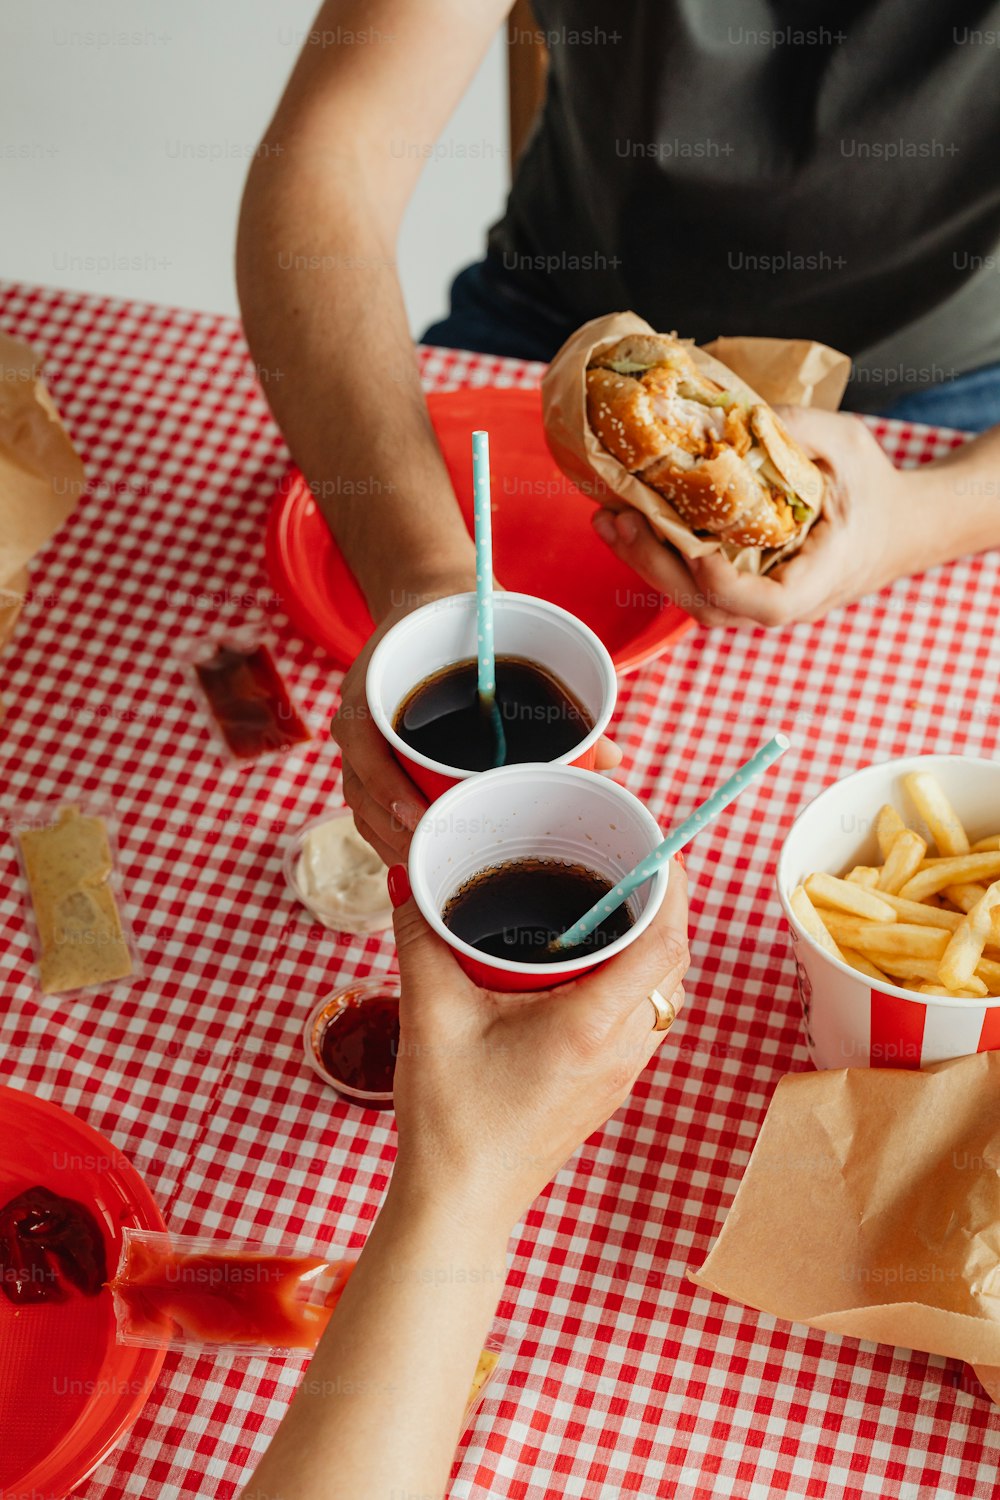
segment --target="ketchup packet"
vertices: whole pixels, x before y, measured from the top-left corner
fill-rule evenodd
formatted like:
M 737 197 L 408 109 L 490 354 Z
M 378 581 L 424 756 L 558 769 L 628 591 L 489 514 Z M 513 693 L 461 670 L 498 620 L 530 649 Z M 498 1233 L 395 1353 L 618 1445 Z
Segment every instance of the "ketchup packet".
M 118 1343 L 133 1346 L 263 1356 L 301 1356 L 313 1353 L 356 1265 L 356 1257 L 333 1258 L 330 1251 L 307 1253 L 287 1244 L 268 1246 L 253 1240 L 226 1241 L 125 1227 L 117 1271 L 108 1285 L 112 1293 Z M 471 1378 L 466 1420 L 477 1410 L 501 1360 L 503 1346 L 497 1334 L 489 1334 Z
M 190 684 L 206 711 L 211 732 L 225 760 L 244 766 L 266 757 L 283 754 L 311 740 L 313 734 L 294 703 L 264 631 L 257 624 L 225 628 L 188 641 L 179 656 Z
M 267 1246 L 253 1240 L 225 1242 L 202 1237 L 188 1237 L 125 1227 L 117 1271 L 109 1286 L 113 1294 L 118 1343 L 136 1346 L 183 1348 L 206 1346 L 241 1353 L 300 1354 L 314 1351 L 356 1263 L 356 1258 L 333 1259 L 325 1252 L 307 1254 L 287 1245 Z

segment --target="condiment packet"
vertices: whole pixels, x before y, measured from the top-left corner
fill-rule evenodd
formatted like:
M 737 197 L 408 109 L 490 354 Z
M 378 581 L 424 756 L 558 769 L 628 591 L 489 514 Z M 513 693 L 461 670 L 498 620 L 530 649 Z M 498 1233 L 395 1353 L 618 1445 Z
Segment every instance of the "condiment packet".
M 39 989 L 43 995 L 83 993 L 141 977 L 142 968 L 124 897 L 117 838 L 117 823 L 112 805 L 102 798 L 70 798 L 21 804 L 4 817 L 18 858 L 28 927 L 31 936 Z
M 326 1251 L 305 1254 L 288 1242 L 268 1245 L 252 1239 L 229 1241 L 125 1227 L 117 1271 L 109 1285 L 113 1295 L 118 1343 L 142 1347 L 203 1348 L 246 1354 L 297 1355 L 313 1352 L 356 1263 L 356 1257 L 339 1257 Z
M 791 1075 L 778 1085 L 742 1182 L 715 1247 L 691 1281 L 762 1311 L 821 1329 L 952 1357 L 985 1367 L 1000 1366 L 1000 1051 L 955 1058 L 920 1071 L 856 1068 Z M 996 1388 L 997 1369 L 983 1368 L 983 1382 Z
M 204 717 L 223 760 L 244 767 L 268 757 L 286 754 L 312 740 L 312 732 L 298 710 L 275 660 L 272 642 L 261 623 L 224 625 L 198 636 L 189 636 L 181 645 L 176 656 L 204 711 Z
M 341 1257 L 327 1249 L 307 1254 L 290 1242 L 269 1245 L 254 1239 L 226 1241 L 200 1236 L 185 1236 L 125 1227 L 119 1263 L 111 1283 L 117 1342 L 129 1346 L 269 1357 L 300 1357 L 313 1353 L 358 1261 L 356 1256 Z M 496 1333 L 489 1334 L 472 1377 L 466 1420 L 476 1411 L 499 1365 L 504 1345 Z
M 623 502 L 645 515 L 659 536 L 689 559 L 724 550 L 739 570 L 752 573 L 767 572 L 801 545 L 809 528 L 802 526 L 794 539 L 781 548 L 765 549 L 736 546 L 696 534 L 664 497 L 627 470 L 603 445 L 590 426 L 587 413 L 586 368 L 595 350 L 632 334 L 653 334 L 653 327 L 633 312 L 620 312 L 590 320 L 574 333 L 557 353 L 542 380 L 543 419 L 547 443 L 558 466 L 587 495 L 602 505 L 621 510 Z M 850 358 L 814 341 L 743 338 L 720 339 L 703 348 L 691 345 L 692 359 L 707 376 L 719 378 L 722 363 L 730 385 L 734 375 L 745 398 L 754 403 L 838 406 L 850 373 Z

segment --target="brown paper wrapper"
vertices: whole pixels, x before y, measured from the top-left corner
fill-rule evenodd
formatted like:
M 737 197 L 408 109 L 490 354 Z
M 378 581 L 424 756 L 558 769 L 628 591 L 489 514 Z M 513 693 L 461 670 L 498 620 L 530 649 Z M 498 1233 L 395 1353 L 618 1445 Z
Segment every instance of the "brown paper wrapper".
M 73 510 L 85 487 L 84 468 L 62 425 L 54 405 L 40 377 L 41 360 L 25 345 L 0 333 L 0 650 L 12 632 L 28 585 L 27 564 Z
M 630 311 L 595 318 L 581 327 L 559 350 L 542 380 L 543 418 L 548 445 L 558 466 L 583 492 L 602 505 L 617 511 L 630 506 L 644 514 L 655 532 L 687 558 L 697 558 L 723 549 L 741 572 L 764 572 L 798 549 L 810 527 L 806 526 L 781 549 L 738 548 L 696 535 L 664 497 L 630 473 L 605 449 L 589 426 L 586 408 L 586 367 L 595 350 L 630 334 L 656 332 L 646 321 Z M 707 375 L 724 379 L 752 403 L 837 405 L 847 382 L 851 364 L 846 355 L 810 341 L 737 338 L 716 341 L 704 349 L 691 346 L 692 358 Z M 727 356 L 724 367 L 716 354 L 725 345 Z
M 836 1333 L 908 1347 L 970 1362 L 992 1395 L 1000 1388 L 1000 1197 L 1000 1052 L 985 1052 L 916 1071 L 859 1068 L 794 1075 L 779 1083 L 745 1174 L 719 1238 L 701 1269 L 689 1277 L 698 1285 L 777 1316 Z
M 812 341 L 765 338 L 723 337 L 703 346 L 703 351 L 715 358 L 749 384 L 771 405 L 809 406 L 832 411 L 838 409 L 850 376 L 851 364 L 849 357 L 825 345 Z

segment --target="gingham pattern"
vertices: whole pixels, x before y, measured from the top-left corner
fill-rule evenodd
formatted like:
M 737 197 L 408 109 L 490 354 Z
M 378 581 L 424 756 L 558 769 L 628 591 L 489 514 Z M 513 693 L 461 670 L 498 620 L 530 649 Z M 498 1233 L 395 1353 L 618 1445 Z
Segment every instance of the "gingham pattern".
M 34 568 L 34 592 L 2 672 L 7 712 L 0 775 L 4 799 L 101 791 L 117 805 L 131 906 L 149 977 L 97 1000 L 38 999 L 7 845 L 0 907 L 2 1078 L 59 1102 L 101 1130 L 138 1165 L 176 1231 L 284 1237 L 361 1246 L 393 1166 L 393 1122 L 340 1104 L 302 1065 L 300 1031 L 309 1010 L 328 987 L 393 964 L 390 942 L 343 938 L 311 926 L 285 893 L 279 864 L 289 831 L 341 799 L 337 758 L 321 732 L 336 703 L 337 678 L 315 648 L 289 634 L 265 581 L 261 529 L 288 456 L 257 390 L 239 329 L 226 319 L 12 286 L 5 293 L 0 324 L 44 353 L 50 386 L 87 464 L 91 491 Z M 942 569 L 805 627 L 744 635 L 692 632 L 659 661 L 623 683 L 616 733 L 626 753 L 624 775 L 663 823 L 683 817 L 771 731 L 790 730 L 797 747 L 692 846 L 693 961 L 686 1012 L 629 1101 L 543 1193 L 517 1234 L 500 1316 L 508 1347 L 503 1372 L 461 1444 L 451 1492 L 454 1497 L 772 1496 L 912 1497 L 992 1494 L 1000 1455 L 997 1420 L 972 1377 L 957 1363 L 811 1332 L 717 1299 L 685 1282 L 720 1228 L 778 1077 L 806 1066 L 791 957 L 772 887 L 776 850 L 797 806 L 834 777 L 877 758 L 929 750 L 997 751 L 999 559 L 994 554 Z M 132 1432 L 80 1490 L 86 1497 L 233 1495 L 268 1442 L 303 1366 L 168 1358 L 158 1386 Z M 173 660 L 179 636 L 198 625 L 247 616 L 246 598 L 262 602 L 280 632 L 280 654 L 297 697 L 322 737 L 299 758 L 240 772 L 221 769 Z M 535 383 L 540 367 L 431 350 L 423 364 L 427 386 Z M 896 461 L 911 463 L 943 454 L 958 436 L 882 422 L 874 428 Z

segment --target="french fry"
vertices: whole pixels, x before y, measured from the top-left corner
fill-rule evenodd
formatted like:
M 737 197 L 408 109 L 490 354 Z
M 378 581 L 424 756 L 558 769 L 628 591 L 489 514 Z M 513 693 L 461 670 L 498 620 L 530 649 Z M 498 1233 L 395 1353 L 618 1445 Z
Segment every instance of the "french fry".
M 989 886 L 981 900 L 975 904 L 951 936 L 939 967 L 940 977 L 950 990 L 968 987 L 982 958 L 985 945 L 991 934 L 993 910 L 1000 906 L 1000 880 Z
M 888 923 L 876 923 L 830 911 L 824 911 L 822 919 L 835 943 L 855 948 L 884 969 L 890 956 L 904 956 L 938 961 L 943 955 L 951 936 L 945 929 L 900 922 Z
M 973 979 L 968 988 L 956 990 L 947 990 L 941 982 L 927 981 L 918 986 L 920 993 L 931 995 L 947 995 L 958 998 L 985 998 L 988 993 L 986 985 L 980 981 Z
M 823 948 L 834 957 L 842 958 L 840 949 L 810 899 L 803 885 L 799 885 L 793 892 L 789 899 L 791 909 L 805 931 Z
M 872 891 L 858 884 L 849 882 L 828 874 L 820 873 L 810 876 L 805 882 L 805 890 L 813 904 L 818 907 L 829 907 L 873 921 L 892 922 L 896 920 L 896 911 Z
M 845 946 L 841 950 L 841 955 L 846 963 L 868 977 L 880 982 L 893 982 L 888 974 L 858 951 Z
M 944 858 L 938 861 L 931 867 L 919 872 L 895 893 L 911 900 L 920 900 L 954 886 L 971 882 L 991 881 L 1000 877 L 1000 851 Z
M 880 810 L 875 819 L 875 832 L 883 860 L 887 860 L 893 844 L 897 836 L 906 830 L 906 825 L 898 812 L 891 805 L 886 804 Z
M 991 995 L 1000 993 L 1000 962 L 986 958 L 982 958 L 977 966 L 976 971 L 977 976 L 985 982 Z
M 938 780 L 922 772 L 904 777 L 904 789 L 937 847 L 929 854 L 927 841 L 908 825 L 892 805 L 885 803 L 876 816 L 874 829 L 883 860 L 882 866 L 855 865 L 841 877 L 823 871 L 808 876 L 790 900 L 798 922 L 820 945 L 874 983 L 892 984 L 922 995 L 976 999 L 1000 996 L 1000 832 L 972 842 Z
M 942 993 L 944 988 L 938 973 L 939 960 L 898 954 L 879 954 L 876 950 L 871 956 L 873 961 L 889 975 L 892 983 L 900 983 L 904 981 L 934 982 Z
M 936 777 L 926 772 L 914 772 L 903 777 L 903 785 L 912 802 L 929 829 L 940 854 L 944 856 L 956 856 L 966 854 L 971 850 L 969 840 L 965 830 Z
M 905 829 L 897 835 L 887 856 L 879 878 L 878 890 L 899 894 L 903 886 L 917 875 L 920 863 L 926 854 L 927 846 L 925 841 L 912 830 Z
M 985 895 L 986 887 L 977 883 L 966 883 L 945 887 L 941 894 L 963 913 L 968 913 L 978 902 Z
M 927 902 L 914 902 L 888 892 L 879 892 L 879 899 L 883 901 L 895 911 L 898 919 L 908 923 L 939 927 L 953 932 L 962 920 L 962 914 Z

